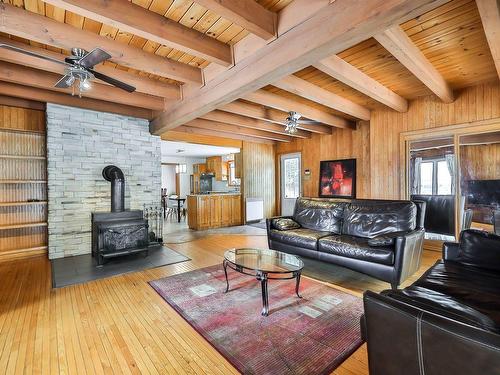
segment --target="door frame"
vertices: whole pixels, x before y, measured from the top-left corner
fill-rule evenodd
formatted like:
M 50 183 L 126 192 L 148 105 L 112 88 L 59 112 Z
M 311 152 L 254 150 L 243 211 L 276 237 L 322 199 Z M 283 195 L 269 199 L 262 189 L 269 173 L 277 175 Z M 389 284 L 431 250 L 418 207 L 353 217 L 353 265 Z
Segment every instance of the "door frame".
M 299 190 L 299 197 L 303 196 L 303 189 L 302 166 L 302 154 L 300 150 L 296 151 L 282 152 L 276 155 L 277 157 L 277 169 L 276 167 L 277 173 L 276 185 L 277 197 L 277 214 L 281 216 L 282 210 L 282 198 L 281 194 L 282 190 L 282 181 L 281 177 L 282 177 L 281 165 L 283 156 L 292 155 L 299 155 L 299 185 L 300 183 Z
M 400 133 L 400 152 L 399 165 L 404 167 L 401 173 L 400 188 L 400 195 L 401 199 L 409 199 L 410 176 L 409 173 L 410 161 L 408 156 L 410 149 L 409 149 L 411 141 L 420 140 L 433 139 L 437 137 L 446 137 L 453 138 L 453 142 L 455 151 L 455 167 L 457 172 L 455 176 L 455 236 L 457 239 L 460 232 L 462 217 L 461 219 L 459 211 L 461 191 L 460 182 L 461 177 L 460 172 L 460 163 L 461 161 L 459 140 L 461 136 L 473 134 L 478 134 L 494 132 L 499 130 L 500 118 L 492 118 L 494 119 L 483 120 L 444 126 Z M 436 248 L 441 250 L 442 241 L 435 241 L 437 244 Z

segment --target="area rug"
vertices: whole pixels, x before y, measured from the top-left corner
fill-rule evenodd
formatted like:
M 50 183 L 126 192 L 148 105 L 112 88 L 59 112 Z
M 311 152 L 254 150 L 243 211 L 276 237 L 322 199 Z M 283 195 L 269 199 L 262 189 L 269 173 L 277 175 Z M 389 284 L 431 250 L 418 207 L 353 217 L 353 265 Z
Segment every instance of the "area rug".
M 56 259 L 51 261 L 52 275 L 52 284 L 53 288 L 57 288 L 114 276 L 126 273 L 134 272 L 157 267 L 169 265 L 190 260 L 191 259 L 165 246 L 158 245 L 150 248 L 148 256 L 138 253 L 109 259 L 102 267 L 98 267 L 95 259 L 89 254 Z
M 228 269 L 230 288 L 228 293 L 223 293 L 226 285 L 222 266 L 213 266 L 149 282 L 151 286 L 188 322 L 214 347 L 243 374 L 263 375 L 296 374 L 312 375 L 330 373 L 362 344 L 360 333 L 360 318 L 363 312 L 362 299 L 340 291 L 308 278 L 302 277 L 300 291 L 303 298 L 298 298 L 295 294 L 295 280 L 269 280 L 269 298 L 270 312 L 268 317 L 262 317 L 260 313 L 262 308 L 260 283 L 253 278 Z

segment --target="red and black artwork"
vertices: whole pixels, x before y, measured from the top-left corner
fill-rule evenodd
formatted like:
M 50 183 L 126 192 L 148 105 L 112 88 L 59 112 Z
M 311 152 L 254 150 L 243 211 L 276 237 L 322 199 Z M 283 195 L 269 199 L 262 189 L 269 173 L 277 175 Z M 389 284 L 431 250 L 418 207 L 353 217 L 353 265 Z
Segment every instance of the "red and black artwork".
M 320 197 L 334 198 L 355 198 L 356 194 L 356 159 L 347 159 L 343 160 L 320 161 L 320 171 L 319 194 Z

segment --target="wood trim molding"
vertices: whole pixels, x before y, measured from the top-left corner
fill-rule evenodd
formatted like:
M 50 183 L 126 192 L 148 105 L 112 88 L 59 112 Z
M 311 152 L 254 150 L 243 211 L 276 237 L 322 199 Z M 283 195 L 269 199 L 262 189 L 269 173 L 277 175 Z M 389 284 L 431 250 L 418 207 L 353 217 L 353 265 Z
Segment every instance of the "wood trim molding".
M 84 0 L 46 0 L 45 2 L 61 8 L 122 30 L 169 47 L 173 48 L 224 66 L 232 65 L 232 54 L 231 47 L 224 43 L 154 12 L 128 1 L 116 0 Z
M 448 84 L 442 76 L 401 28 L 398 24 L 384 31 L 383 33 L 375 35 L 375 39 L 388 51 L 418 79 L 445 103 L 450 103 L 454 101 L 454 95 L 452 90 Z
M 213 136 L 208 136 L 200 134 L 190 134 L 173 130 L 163 134 L 161 137 L 162 140 L 169 141 L 178 141 L 191 143 L 217 146 L 226 147 L 233 147 L 241 149 L 242 145 L 242 141 L 233 139 Z
M 111 60 L 118 64 L 176 80 L 182 82 L 189 82 L 199 85 L 203 84 L 201 69 L 150 53 L 146 52 L 141 49 L 125 44 L 91 32 L 74 27 L 2 2 L 0 6 L 0 17 L 2 21 L 0 25 L 0 32 L 6 33 L 63 49 L 68 50 L 76 46 L 90 51 L 98 46 L 106 51 L 112 56 Z

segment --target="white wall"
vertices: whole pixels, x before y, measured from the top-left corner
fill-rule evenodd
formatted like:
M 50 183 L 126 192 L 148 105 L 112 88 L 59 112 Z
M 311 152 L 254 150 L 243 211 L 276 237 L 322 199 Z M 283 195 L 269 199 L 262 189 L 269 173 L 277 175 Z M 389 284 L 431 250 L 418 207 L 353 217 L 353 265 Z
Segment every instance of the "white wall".
M 207 159 L 201 158 L 178 157 L 168 156 L 162 156 L 162 163 L 187 164 L 187 172 L 180 175 L 180 193 L 179 195 L 183 197 L 190 194 L 190 175 L 193 174 L 193 164 L 205 163 Z M 175 175 L 174 177 L 174 188 L 170 191 L 175 192 Z M 162 188 L 163 186 L 163 169 L 162 167 Z
M 176 181 L 175 165 L 162 165 L 161 175 L 162 185 L 162 189 L 167 189 L 167 194 L 171 194 L 175 193 L 176 189 Z

